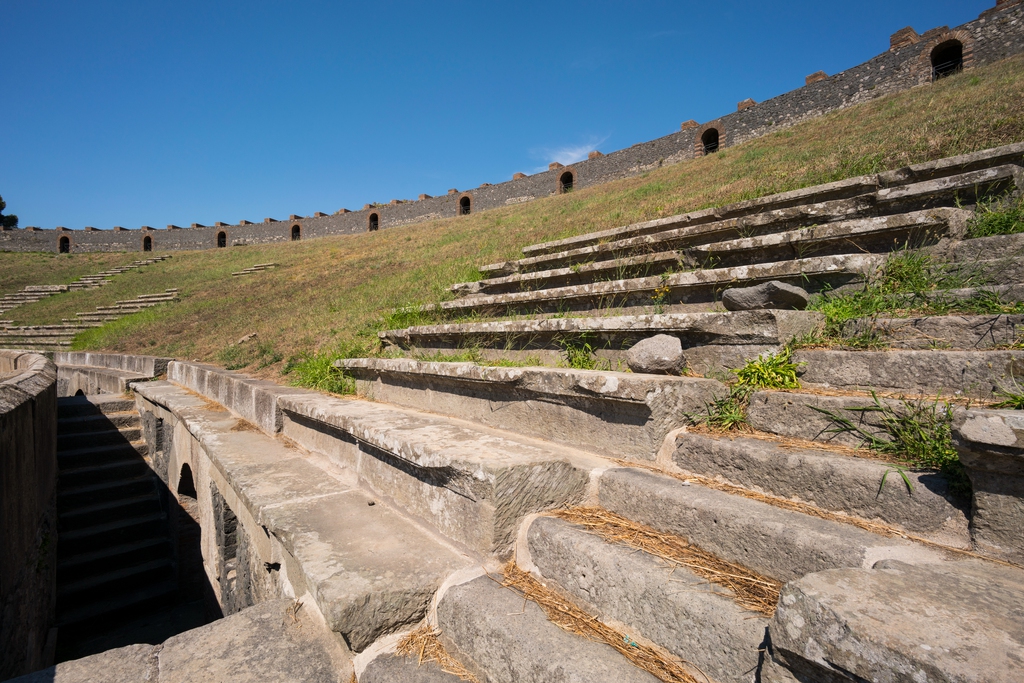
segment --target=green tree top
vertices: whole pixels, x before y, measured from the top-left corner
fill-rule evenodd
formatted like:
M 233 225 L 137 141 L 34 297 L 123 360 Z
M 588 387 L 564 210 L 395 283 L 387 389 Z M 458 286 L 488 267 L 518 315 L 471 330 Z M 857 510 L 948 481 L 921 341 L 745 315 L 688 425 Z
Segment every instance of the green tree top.
M 6 204 L 0 195 L 0 225 L 4 228 L 13 228 L 18 226 L 18 215 L 3 215 L 3 211 L 6 207 Z

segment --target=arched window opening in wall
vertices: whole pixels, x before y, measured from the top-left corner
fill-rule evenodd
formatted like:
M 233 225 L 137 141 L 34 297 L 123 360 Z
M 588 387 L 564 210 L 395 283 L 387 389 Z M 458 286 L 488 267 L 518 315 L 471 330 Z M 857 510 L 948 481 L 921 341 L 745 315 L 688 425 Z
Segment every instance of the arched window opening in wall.
M 301 238 L 301 225 L 293 225 L 291 229 L 291 241 L 299 241 Z
M 566 171 L 559 176 L 558 187 L 559 194 L 571 192 L 573 190 L 574 180 L 574 174 L 570 171 Z
M 959 40 L 951 39 L 936 46 L 931 53 L 932 81 L 963 71 L 963 45 Z
M 471 212 L 471 198 L 467 196 L 463 196 L 459 201 L 459 215 L 469 215 Z
M 177 487 L 176 491 L 179 496 L 184 496 L 189 498 L 196 499 L 197 495 L 192 471 L 189 464 L 185 463 L 181 468 Z
M 217 247 L 222 248 L 226 247 L 227 237 L 225 232 L 222 231 L 217 233 Z
M 143 251 L 149 252 L 152 251 L 152 237 L 146 236 L 143 240 Z
M 376 213 L 371 213 L 368 218 L 368 231 L 377 231 L 379 228 L 379 215 Z
M 719 147 L 720 139 L 719 131 L 714 128 L 710 128 L 701 135 L 701 142 L 704 155 L 712 154 L 718 151 Z
M 70 253 L 70 240 L 67 236 L 63 236 L 59 238 L 59 253 Z

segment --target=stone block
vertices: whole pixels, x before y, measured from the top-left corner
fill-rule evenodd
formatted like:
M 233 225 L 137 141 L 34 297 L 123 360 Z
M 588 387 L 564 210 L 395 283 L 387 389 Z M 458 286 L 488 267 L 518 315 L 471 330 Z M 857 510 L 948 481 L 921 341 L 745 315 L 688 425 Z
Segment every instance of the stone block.
M 538 605 L 501 586 L 488 576 L 482 576 L 468 583 L 452 587 L 445 594 L 438 607 L 438 620 L 446 646 L 467 666 L 485 674 L 485 680 L 527 683 L 592 683 L 596 681 L 615 681 L 619 683 L 655 683 L 658 679 L 634 666 L 608 645 L 587 640 L 564 631 L 549 621 Z
M 947 526 L 966 530 L 967 521 L 963 509 L 951 500 L 945 478 L 932 470 L 905 471 L 914 489 L 909 490 L 902 478 L 884 462 L 820 450 L 793 447 L 768 440 L 741 436 L 736 437 L 681 433 L 676 437 L 673 461 L 683 470 L 710 477 L 721 477 L 734 484 L 780 496 L 811 503 L 828 510 L 838 511 L 868 519 L 878 519 L 920 533 L 934 533 Z M 967 539 L 959 538 L 960 546 Z
M 1020 662 L 1024 660 L 1024 646 L 1019 635 L 1024 632 L 1024 584 L 1020 570 L 966 561 L 930 567 L 912 566 L 901 562 L 883 561 L 871 569 L 839 569 L 812 574 L 785 585 L 770 629 L 773 657 L 794 672 L 800 681 L 955 681 L 969 683 L 1019 681 Z
M 756 430 L 773 434 L 858 448 L 863 446 L 864 438 L 854 432 L 836 431 L 837 423 L 821 411 L 830 412 L 849 419 L 859 428 L 871 435 L 880 438 L 885 438 L 887 434 L 877 412 L 858 410 L 875 405 L 871 396 L 833 396 L 821 394 L 777 391 L 756 391 L 750 397 L 747 410 L 747 423 Z M 903 402 L 893 399 L 880 399 L 881 404 L 897 411 L 903 410 Z
M 812 572 L 834 567 L 867 567 L 882 558 L 897 558 L 912 561 L 937 561 L 939 554 L 905 541 L 879 536 L 858 528 L 771 506 L 755 500 L 718 491 L 640 470 L 614 469 L 602 474 L 599 484 L 599 504 L 608 510 L 664 532 L 677 535 L 720 557 L 781 581 L 788 581 Z
M 379 637 L 422 619 L 444 578 L 470 561 L 446 548 L 362 491 L 353 490 L 305 500 L 299 499 L 262 509 L 263 523 L 298 562 L 307 584 L 313 593 L 330 628 L 343 636 L 353 651 L 361 651 Z
M 722 295 L 722 304 L 730 311 L 774 309 L 791 310 L 803 310 L 807 305 L 809 296 L 803 288 L 777 281 L 770 281 L 754 286 L 727 289 Z
M 980 552 L 1024 565 L 1024 537 L 1021 532 L 1024 527 L 1024 412 L 1013 410 L 995 410 L 973 409 L 959 412 L 955 415 L 953 437 L 958 453 L 972 483 L 973 493 L 973 512 L 971 522 L 972 539 Z
M 546 581 L 553 581 L 577 603 L 603 620 L 626 624 L 630 633 L 640 634 L 677 656 L 694 664 L 716 681 L 746 683 L 754 681 L 768 620 L 735 604 L 728 590 L 711 584 L 680 566 L 668 571 L 664 560 L 622 545 L 606 543 L 598 537 L 562 520 L 540 516 L 531 525 L 528 532 L 530 556 Z
M 418 662 L 415 657 L 401 657 L 386 653 L 369 662 L 359 677 L 359 683 L 462 683 L 463 679 L 453 674 L 447 673 L 437 664 L 431 661 Z
M 716 380 L 685 377 L 656 377 L 626 373 L 555 368 L 515 368 L 487 367 L 469 363 L 434 363 L 403 359 L 346 359 L 338 364 L 356 379 L 359 392 L 375 400 L 469 420 L 492 427 L 544 438 L 586 451 L 619 458 L 653 460 L 667 433 L 687 423 L 686 414 L 702 411 L 706 403 L 727 390 Z
M 685 358 L 683 354 L 681 342 L 677 336 L 658 334 L 640 341 L 629 349 L 626 356 L 627 364 L 630 370 L 635 373 L 664 374 L 680 374 L 685 367 Z
M 862 318 L 849 321 L 843 327 L 842 334 L 847 337 L 869 335 L 894 348 L 923 350 L 937 348 L 973 350 L 987 349 L 1013 344 L 1024 330 L 1024 315 L 951 315 L 908 318 Z
M 885 392 L 905 392 L 910 395 L 949 395 L 991 399 L 997 398 L 999 391 L 1011 389 L 1016 378 L 1024 378 L 1024 351 L 957 351 L 935 350 L 844 351 L 838 350 L 800 350 L 794 354 L 794 362 L 805 363 L 798 372 L 801 380 L 805 385 L 846 389 L 872 389 Z
M 290 683 L 296 681 L 312 683 L 337 683 L 343 679 L 345 669 L 351 670 L 348 653 L 333 640 L 322 624 L 304 614 L 300 606 L 296 611 L 296 601 L 286 599 L 263 603 L 201 627 L 176 635 L 160 645 L 137 644 L 62 663 L 48 669 L 13 680 L 22 683 L 122 683 L 130 681 L 150 681 L 162 683 L 183 683 L 202 680 L 230 683 Z

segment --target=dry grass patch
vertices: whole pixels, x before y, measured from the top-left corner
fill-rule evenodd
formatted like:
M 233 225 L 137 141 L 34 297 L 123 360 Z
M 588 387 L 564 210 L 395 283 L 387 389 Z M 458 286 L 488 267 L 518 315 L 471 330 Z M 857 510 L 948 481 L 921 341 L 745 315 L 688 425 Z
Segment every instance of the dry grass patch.
M 504 579 L 501 586 L 509 588 L 541 607 L 550 621 L 566 631 L 593 641 L 606 643 L 625 657 L 634 665 L 667 683 L 701 683 L 700 679 L 690 673 L 689 667 L 699 671 L 695 665 L 667 654 L 650 646 L 635 642 L 619 631 L 602 622 L 542 584 L 530 574 L 522 570 L 512 561 L 503 568 Z
M 773 616 L 777 604 L 782 583 L 773 579 L 762 576 L 738 564 L 728 562 L 691 544 L 685 539 L 675 535 L 663 533 L 598 507 L 576 507 L 554 512 L 554 516 L 581 526 L 607 541 L 638 549 L 662 559 L 677 567 L 682 567 L 713 584 L 729 589 L 732 598 L 738 605 L 767 617 Z
M 428 626 L 423 626 L 405 636 L 399 643 L 396 649 L 396 655 L 403 657 L 416 657 L 419 665 L 425 662 L 434 662 L 445 672 L 456 676 L 463 680 L 473 683 L 480 683 L 478 679 L 455 658 L 448 652 L 439 639 L 440 631 Z

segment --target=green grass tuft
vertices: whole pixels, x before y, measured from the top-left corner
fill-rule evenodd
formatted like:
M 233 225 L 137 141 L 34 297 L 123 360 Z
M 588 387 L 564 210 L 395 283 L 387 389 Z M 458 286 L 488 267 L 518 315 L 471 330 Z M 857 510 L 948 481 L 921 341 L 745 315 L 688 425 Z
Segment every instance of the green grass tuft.
M 774 354 L 762 354 L 758 358 L 748 361 L 744 367 L 733 371 L 736 375 L 738 380 L 737 385 L 754 389 L 796 389 L 800 387 L 796 372 L 800 364 L 792 363 L 792 350 L 787 347 Z
M 815 410 L 829 418 L 834 424 L 826 433 L 851 433 L 861 438 L 863 447 L 892 458 L 901 464 L 939 470 L 949 483 L 951 493 L 964 500 L 970 499 L 971 485 L 952 442 L 952 405 L 937 399 L 933 401 L 901 399 L 899 409 L 882 402 L 872 391 L 872 405 L 844 409 L 852 413 L 875 413 L 879 418 L 884 435 L 880 437 L 858 426 L 849 418 L 835 412 L 811 406 Z

